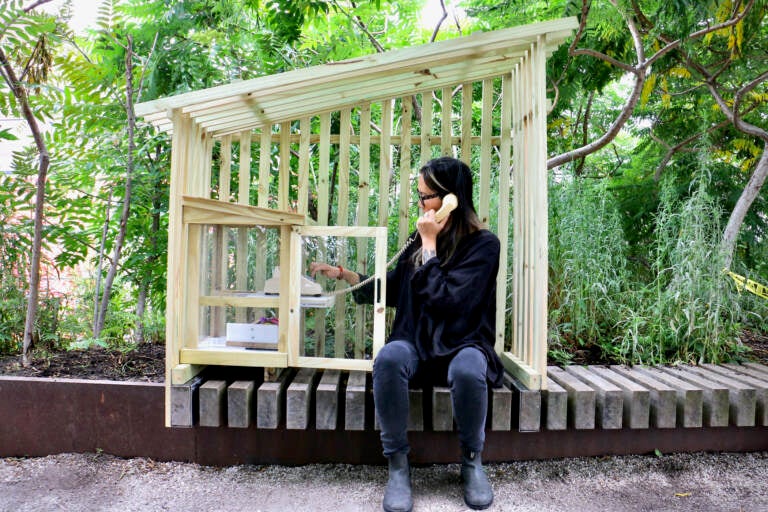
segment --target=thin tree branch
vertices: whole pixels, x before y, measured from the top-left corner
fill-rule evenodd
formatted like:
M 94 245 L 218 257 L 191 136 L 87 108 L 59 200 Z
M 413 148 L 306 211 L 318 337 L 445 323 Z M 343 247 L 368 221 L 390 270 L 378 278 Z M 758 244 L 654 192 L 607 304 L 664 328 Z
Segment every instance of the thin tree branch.
M 443 22 L 448 16 L 448 14 L 445 5 L 444 0 L 440 0 L 440 3 L 443 13 L 441 17 L 438 21 L 436 25 L 430 38 L 429 42 L 434 42 L 439 32 L 439 30 Z

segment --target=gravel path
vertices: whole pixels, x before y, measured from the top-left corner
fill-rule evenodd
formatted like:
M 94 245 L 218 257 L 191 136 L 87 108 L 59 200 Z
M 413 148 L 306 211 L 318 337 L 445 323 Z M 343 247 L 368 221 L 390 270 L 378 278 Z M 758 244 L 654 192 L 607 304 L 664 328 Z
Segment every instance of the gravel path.
M 274 466 L 238 466 L 218 468 L 182 463 L 161 463 L 148 459 L 123 459 L 101 454 L 63 454 L 41 458 L 0 458 L 0 512 L 47 511 L 220 511 L 224 512 L 287 511 L 378 511 L 387 474 L 383 466 L 311 465 L 296 467 Z M 496 495 L 491 511 L 577 511 L 581 512 L 626 511 L 768 511 L 768 452 L 738 454 L 679 454 L 656 456 L 631 456 L 519 462 L 507 464 L 492 464 L 487 467 Z M 419 467 L 413 469 L 415 511 L 463 511 L 457 464 Z

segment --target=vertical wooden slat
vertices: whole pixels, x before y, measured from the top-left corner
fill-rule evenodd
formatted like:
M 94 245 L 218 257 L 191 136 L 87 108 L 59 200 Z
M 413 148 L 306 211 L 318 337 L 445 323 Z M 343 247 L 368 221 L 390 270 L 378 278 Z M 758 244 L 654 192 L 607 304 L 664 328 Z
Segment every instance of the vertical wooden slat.
M 264 208 L 270 207 L 269 195 L 270 191 L 271 167 L 271 137 L 272 127 L 269 125 L 263 127 L 260 136 L 259 171 L 258 188 L 257 205 Z
M 306 216 L 308 210 L 309 188 L 310 141 L 311 129 L 311 118 L 305 117 L 300 120 L 299 166 L 298 179 L 298 187 L 299 193 L 298 198 L 297 209 L 298 213 Z
M 280 328 L 285 327 L 282 332 L 285 336 L 285 344 L 288 354 L 288 366 L 298 366 L 298 358 L 301 354 L 301 345 L 303 345 L 303 334 L 301 330 L 302 313 L 300 303 L 300 279 L 302 275 L 301 262 L 302 245 L 301 236 L 289 226 L 282 226 L 281 231 L 281 264 L 286 271 L 287 277 L 281 271 L 281 286 L 284 280 L 288 280 L 286 287 L 280 290 L 289 290 L 289 293 L 282 293 L 280 297 L 281 318 L 288 321 L 280 321 Z M 289 263 L 285 265 L 285 256 L 289 257 Z M 282 249 L 287 245 L 287 251 Z
M 400 247 L 406 240 L 409 233 L 410 209 L 411 209 L 410 192 L 411 185 L 410 181 L 411 175 L 411 138 L 412 96 L 402 97 L 401 126 L 400 171 L 400 194 L 399 217 L 398 246 Z
M 535 224 L 531 226 L 536 236 L 534 251 L 535 262 L 534 289 L 536 289 L 534 323 L 534 351 L 532 359 L 532 366 L 542 377 L 542 388 L 546 389 L 547 325 L 548 265 L 548 217 L 546 129 L 547 104 L 546 93 L 546 69 L 545 38 L 540 35 L 534 48 L 535 77 L 534 75 L 536 117 L 532 135 L 537 138 L 536 149 L 537 153 L 535 166 L 536 180 L 534 184 L 536 211 L 532 218 Z
M 212 289 L 216 288 L 214 271 L 216 266 L 214 260 L 216 253 L 210 249 L 213 242 L 210 227 L 201 227 L 201 240 L 200 255 L 201 259 L 199 273 L 199 295 L 210 295 Z M 200 186 L 200 197 L 211 198 L 213 189 L 212 182 L 213 138 L 207 133 L 202 130 L 200 148 L 202 161 L 200 167 L 202 178 Z M 210 308 L 206 308 L 206 315 L 201 315 L 199 335 L 208 336 L 212 335 L 215 319 L 214 311 Z
M 525 267 L 530 261 L 530 252 L 529 211 L 530 159 L 532 152 L 529 125 L 531 118 L 531 101 L 524 101 L 522 107 L 522 138 L 524 142 L 522 155 L 523 174 L 521 178 L 521 217 L 520 221 L 521 239 L 521 288 L 522 292 L 521 297 L 522 320 L 521 329 L 521 349 L 520 356 L 522 361 L 528 364 L 530 360 L 529 344 L 531 335 L 530 328 L 530 306 L 533 299 L 530 288 L 530 273 Z M 530 56 L 527 51 L 522 62 L 521 72 L 522 92 L 524 98 L 530 98 L 531 93 L 529 80 L 530 62 Z
M 392 106 L 393 100 L 387 99 L 382 102 L 380 149 L 379 176 L 379 196 L 378 219 L 377 225 L 385 227 L 388 225 L 390 176 L 392 168 L 392 152 L 391 139 L 393 119 L 393 111 Z
M 290 132 L 291 122 L 282 122 L 280 126 L 279 168 L 278 189 L 278 209 L 284 210 L 288 210 L 290 206 Z
M 239 176 L 238 204 L 248 205 L 250 200 L 250 176 L 251 154 L 251 132 L 247 130 L 240 133 L 240 144 L 239 153 L 240 157 Z M 244 227 L 239 227 L 237 231 L 238 236 L 237 240 L 236 259 L 236 289 L 243 291 L 247 289 L 248 252 L 248 228 Z M 247 310 L 244 308 L 237 308 L 235 315 L 236 321 L 241 323 L 247 321 Z
M 215 292 L 220 293 L 227 288 L 228 265 L 229 261 L 228 248 L 228 236 L 227 227 L 218 225 L 216 230 L 215 253 L 215 268 L 213 273 L 215 281 Z M 230 134 L 222 138 L 220 146 L 219 187 L 219 194 L 218 199 L 225 202 L 229 202 L 231 193 L 231 164 L 232 138 Z M 226 308 L 222 306 L 216 306 L 213 311 L 214 323 L 211 330 L 213 336 L 225 336 Z
M 330 155 L 330 113 L 324 113 L 319 116 L 320 122 L 320 131 L 319 156 L 317 178 L 317 223 L 324 226 L 328 224 L 329 210 L 329 177 Z M 315 355 L 322 358 L 325 354 L 326 330 L 326 319 L 325 314 L 319 314 L 316 318 L 316 332 L 317 338 Z M 325 260 L 326 256 L 323 243 L 318 252 L 318 257 L 321 261 Z M 324 278 L 320 277 L 319 280 L 323 285 Z
M 352 127 L 351 122 L 351 109 L 347 108 L 340 111 L 339 136 L 338 195 L 337 217 L 336 226 L 348 226 L 349 204 L 350 144 Z M 345 315 L 346 294 L 337 297 L 336 301 L 335 332 L 335 338 L 334 356 L 338 358 L 345 357 L 346 334 Z M 340 248 L 337 257 L 337 265 L 347 266 L 346 239 L 336 240 Z M 337 287 L 343 287 L 347 283 L 339 282 Z
M 179 354 L 183 344 L 182 335 L 183 319 L 183 274 L 186 268 L 185 229 L 182 220 L 182 198 L 187 188 L 189 154 L 184 150 L 188 145 L 187 139 L 191 137 L 191 122 L 188 115 L 181 114 L 181 109 L 176 109 L 171 114 L 174 129 L 173 131 L 170 178 L 167 277 L 166 326 L 166 365 L 165 388 L 165 426 L 171 427 L 171 394 L 172 370 L 179 365 Z
M 426 164 L 431 158 L 432 153 L 431 148 L 432 119 L 433 103 L 432 97 L 433 95 L 432 91 L 426 91 L 422 94 L 421 117 L 421 136 L 420 159 L 420 165 L 422 166 Z
M 368 226 L 369 220 L 370 164 L 370 135 L 371 107 L 368 102 L 360 106 L 359 178 L 357 214 L 357 226 Z M 355 341 L 354 358 L 359 359 L 364 358 L 366 329 L 365 314 L 366 308 L 360 305 L 356 306 Z M 371 273 L 367 266 L 367 240 L 363 238 L 357 238 L 357 271 L 367 274 Z
M 523 288 L 522 279 L 522 232 L 521 227 L 522 203 L 524 199 L 521 194 L 522 184 L 522 177 L 525 171 L 523 154 L 524 150 L 522 143 L 523 138 L 522 127 L 522 96 L 524 92 L 521 77 L 522 63 L 515 66 L 513 73 L 513 78 L 515 89 L 513 115 L 513 142 L 514 146 L 513 155 L 514 168 L 513 175 L 513 260 L 513 306 L 512 315 L 513 325 L 512 330 L 513 340 L 512 353 L 522 359 L 522 313 L 523 309 L 521 304 Z
M 299 164 L 298 175 L 298 190 L 297 211 L 306 217 L 308 210 L 309 188 L 310 141 L 311 123 L 311 118 L 305 117 L 300 120 Z M 304 338 L 305 332 L 304 327 L 304 312 L 300 310 L 300 314 L 302 327 L 299 334 L 301 336 L 300 351 L 300 355 L 305 355 L 306 348 Z M 301 259 L 299 268 L 304 269 L 308 267 L 301 250 L 298 255 Z M 305 271 L 301 270 L 302 276 Z
M 532 181 L 534 170 L 536 150 L 535 145 L 536 141 L 532 138 L 533 108 L 532 72 L 531 55 L 529 50 L 525 56 L 524 79 L 524 85 L 525 97 L 531 100 L 526 102 L 524 122 L 525 160 L 525 173 L 523 177 L 523 192 L 525 199 L 523 206 L 523 243 L 525 244 L 523 249 L 525 261 L 523 265 L 524 301 L 524 343 L 523 359 L 527 364 L 531 363 L 533 344 L 533 316 L 534 296 L 535 292 L 533 278 L 533 269 L 527 266 L 532 264 L 534 256 L 533 249 L 533 239 L 535 235 L 531 229 L 533 221 L 531 217 L 533 198 Z
M 265 208 L 270 208 L 271 154 L 272 148 L 271 137 L 272 127 L 269 125 L 262 127 L 259 138 L 260 142 L 259 147 L 259 168 L 257 206 Z M 253 272 L 255 290 L 263 290 L 267 277 L 267 233 L 262 229 L 256 228 L 255 233 L 256 255 Z M 257 318 L 264 316 L 265 312 L 262 308 L 255 308 L 254 313 Z
M 453 156 L 451 136 L 452 134 L 452 88 L 450 86 L 442 88 L 442 109 L 441 132 L 441 156 Z
M 183 342 L 185 347 L 196 348 L 199 339 L 201 315 L 199 303 L 201 268 L 201 238 L 202 225 L 195 224 L 187 226 L 187 242 L 186 246 L 187 262 L 183 284 L 185 301 L 183 327 Z M 191 156 L 188 170 L 189 174 L 187 194 L 192 196 L 203 197 L 207 187 L 203 181 L 205 164 L 204 159 L 205 146 L 202 129 L 198 125 L 192 130 L 193 136 L 188 139 L 187 150 Z
M 462 86 L 462 93 L 461 148 L 461 160 L 468 165 L 471 165 L 471 148 L 472 126 L 473 83 L 464 83 Z
M 500 240 L 501 249 L 499 263 L 499 271 L 497 279 L 496 316 L 496 334 L 495 349 L 498 354 L 504 350 L 504 344 L 507 298 L 507 270 L 509 235 L 509 225 L 510 161 L 512 145 L 512 111 L 513 91 L 511 73 L 502 76 L 502 103 L 500 125 L 500 147 L 498 205 L 498 222 L 497 235 Z
M 493 105 L 493 79 L 484 79 L 482 89 L 482 112 L 481 135 L 481 150 L 478 212 L 481 222 L 485 223 L 489 223 L 490 199 L 490 181 L 492 152 L 491 139 L 492 135 Z

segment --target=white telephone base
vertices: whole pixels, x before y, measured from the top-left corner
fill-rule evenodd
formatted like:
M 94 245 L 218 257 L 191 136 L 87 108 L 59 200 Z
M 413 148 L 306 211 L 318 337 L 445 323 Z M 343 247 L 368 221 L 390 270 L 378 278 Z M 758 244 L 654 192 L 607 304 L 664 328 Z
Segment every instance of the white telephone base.
M 301 278 L 301 296 L 319 296 L 323 294 L 323 290 L 320 284 L 306 276 L 302 275 Z M 279 267 L 275 267 L 271 278 L 265 281 L 264 292 L 265 294 L 274 295 L 280 295 L 280 274 Z

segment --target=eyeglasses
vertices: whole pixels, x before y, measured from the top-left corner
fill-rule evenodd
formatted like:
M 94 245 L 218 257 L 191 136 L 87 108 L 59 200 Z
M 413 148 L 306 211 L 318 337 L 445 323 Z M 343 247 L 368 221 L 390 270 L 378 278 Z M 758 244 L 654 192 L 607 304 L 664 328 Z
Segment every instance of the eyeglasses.
M 427 194 L 423 194 L 417 190 L 418 200 L 423 207 L 425 203 L 425 201 L 435 198 L 440 197 L 440 193 Z

